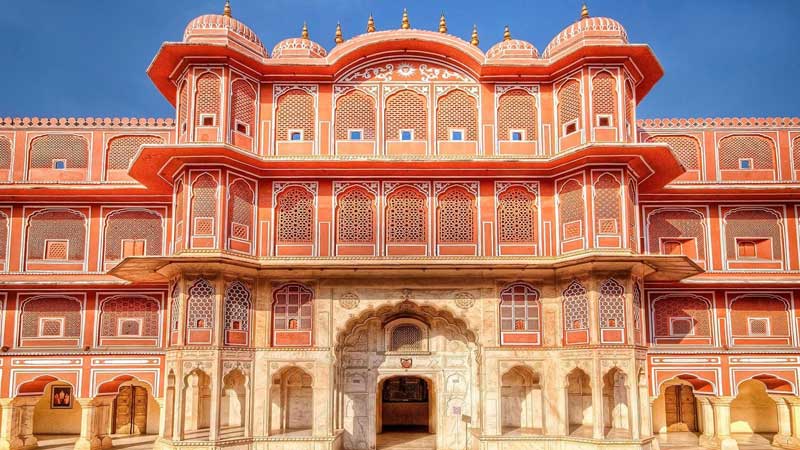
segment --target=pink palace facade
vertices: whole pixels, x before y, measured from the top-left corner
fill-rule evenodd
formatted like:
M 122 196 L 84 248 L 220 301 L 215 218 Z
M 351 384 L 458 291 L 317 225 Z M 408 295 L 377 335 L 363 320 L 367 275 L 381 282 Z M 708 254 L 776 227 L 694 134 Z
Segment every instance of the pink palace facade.
M 0 118 L 0 450 L 31 450 L 50 434 L 73 435 L 75 450 L 108 449 L 127 435 L 149 434 L 159 449 L 372 450 L 413 436 L 435 449 L 653 449 L 673 433 L 693 433 L 703 447 L 734 449 L 742 436 L 763 435 L 779 448 L 800 448 L 800 359 L 798 309 L 800 290 L 800 118 L 637 119 L 636 107 L 664 73 L 650 46 L 629 42 L 624 27 L 613 19 L 590 16 L 586 9 L 541 51 L 509 33 L 484 54 L 476 28 L 468 40 L 449 34 L 444 16 L 437 31 L 415 30 L 405 11 L 397 29 L 377 30 L 371 17 L 365 33 L 346 38 L 337 26 L 335 47 L 327 50 L 309 38 L 308 28 L 268 49 L 226 6 L 223 14 L 201 16 L 188 23 L 181 41 L 163 43 L 147 71 L 155 86 L 176 108 L 173 118 Z

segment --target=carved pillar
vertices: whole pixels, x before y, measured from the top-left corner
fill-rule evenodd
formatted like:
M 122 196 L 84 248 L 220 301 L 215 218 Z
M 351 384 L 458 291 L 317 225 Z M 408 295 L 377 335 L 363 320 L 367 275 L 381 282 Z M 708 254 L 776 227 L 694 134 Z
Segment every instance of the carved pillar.
M 74 446 L 74 450 L 96 450 L 101 448 L 101 442 L 97 435 L 95 421 L 96 407 L 92 398 L 75 398 L 75 400 L 81 407 L 81 419 L 80 436 Z
M 719 443 L 721 450 L 738 450 L 738 445 L 736 441 L 731 438 L 730 429 L 730 411 L 731 403 L 734 398 L 729 396 L 721 396 L 717 397 L 709 397 L 713 408 L 715 422 L 714 420 L 716 433 L 715 438 Z
M 631 377 L 630 381 L 629 396 L 629 411 L 628 416 L 631 434 L 631 438 L 635 440 L 640 439 L 641 433 L 640 425 L 641 426 L 640 417 L 648 413 L 645 411 L 640 411 L 639 392 L 638 378 Z
M 554 404 L 558 407 L 549 411 L 550 416 L 546 421 L 546 426 L 545 434 L 549 436 L 569 435 L 568 402 L 568 384 L 564 378 L 565 375 L 561 374 L 559 370 L 556 370 L 557 377 L 555 383 L 555 387 L 554 392 L 556 396 Z
M 95 430 L 102 449 L 106 450 L 112 448 L 112 440 L 110 436 L 110 416 L 114 397 L 106 397 L 95 401 L 96 406 L 95 421 Z
M 776 404 L 778 424 L 778 430 L 773 438 L 772 445 L 782 447 L 790 447 L 791 445 L 792 425 L 791 414 L 788 402 L 786 400 L 783 396 L 769 396 Z
M 4 398 L 0 400 L 0 450 L 10 450 L 12 447 L 12 436 L 17 435 L 17 429 L 16 424 L 13 419 L 15 410 L 14 402 L 14 398 Z
M 331 368 L 324 361 L 320 361 L 316 366 L 314 372 L 312 392 L 312 397 L 314 416 L 312 427 L 312 435 L 322 437 L 331 435 L 330 412 L 330 400 L 329 393 L 331 389 Z
M 38 445 L 38 440 L 33 434 L 34 409 L 36 404 L 42 397 L 20 397 L 15 402 L 18 406 L 17 410 L 18 418 L 18 439 L 19 447 L 24 448 L 34 448 Z M 12 442 L 14 442 L 14 438 L 12 435 Z
M 794 396 L 788 396 L 784 398 L 789 405 L 792 434 L 789 440 L 789 445 L 800 449 L 800 397 Z
M 605 434 L 605 417 L 603 387 L 604 387 L 602 371 L 599 361 L 595 360 L 593 363 L 593 368 L 591 380 L 592 394 L 593 431 L 592 436 L 596 439 L 603 439 Z
M 696 399 L 699 406 L 698 411 L 699 411 L 702 433 L 699 439 L 699 444 L 708 447 L 712 446 L 716 446 L 715 435 L 714 414 L 712 405 L 708 396 L 697 396 Z
M 168 423 L 167 419 L 168 415 L 166 411 L 167 400 L 166 396 L 164 397 L 154 397 L 155 400 L 159 407 L 159 425 L 158 438 L 169 437 L 167 436 L 171 431 L 171 423 Z

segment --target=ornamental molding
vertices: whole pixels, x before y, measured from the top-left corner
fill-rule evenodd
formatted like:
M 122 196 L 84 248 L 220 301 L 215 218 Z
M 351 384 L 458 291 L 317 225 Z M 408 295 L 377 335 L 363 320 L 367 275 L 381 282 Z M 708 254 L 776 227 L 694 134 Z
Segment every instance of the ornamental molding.
M 534 195 L 538 198 L 539 192 L 539 182 L 516 182 L 496 181 L 495 184 L 495 194 L 498 195 L 502 193 L 510 188 L 517 187 L 521 187 L 525 189 L 530 193 Z
M 637 120 L 637 126 L 647 131 L 651 129 L 696 128 L 752 128 L 775 127 L 800 127 L 800 117 L 771 117 L 767 118 L 663 118 L 643 119 Z
M 339 297 L 339 302 L 340 306 L 344 309 L 350 310 L 354 309 L 359 305 L 360 301 L 358 295 L 352 292 L 348 292 Z
M 411 84 L 402 84 L 400 85 L 383 85 L 383 91 L 384 101 L 392 94 L 399 91 L 406 90 L 410 90 L 419 93 L 427 98 L 429 93 L 429 85 Z
M 393 191 L 399 188 L 407 186 L 413 187 L 427 195 L 430 194 L 430 184 L 426 182 L 384 182 L 383 187 L 384 195 L 387 195 Z
M 457 292 L 454 296 L 455 305 L 464 310 L 469 309 L 474 305 L 476 300 L 474 296 L 467 292 Z
M 352 187 L 358 186 L 361 187 L 377 196 L 379 195 L 379 181 L 350 182 L 334 181 L 333 186 L 334 196 L 338 196 L 342 192 Z
M 313 193 L 316 196 L 318 189 L 318 182 L 273 182 L 273 191 L 274 195 L 278 194 L 289 187 L 296 186 L 302 187 Z
M 353 91 L 360 91 L 368 95 L 374 99 L 377 99 L 378 90 L 378 86 L 374 85 L 334 85 L 334 100 L 338 99 L 341 96 Z
M 407 62 L 399 63 L 386 63 L 382 65 L 367 67 L 353 72 L 347 75 L 340 80 L 342 82 L 364 82 L 368 81 L 379 82 L 408 81 L 413 77 L 418 77 L 420 81 L 424 82 L 441 81 L 453 81 L 471 83 L 475 83 L 476 80 L 462 73 L 442 67 L 432 67 L 425 63 Z
M 445 182 L 436 181 L 434 184 L 434 195 L 438 195 L 449 188 L 457 186 L 461 187 L 465 189 L 477 197 L 479 196 L 479 182 Z
M 434 87 L 437 100 L 452 91 L 458 90 L 462 91 L 466 93 L 474 98 L 478 99 L 479 95 L 479 91 L 478 86 L 474 85 L 438 85 Z
M 495 93 L 498 98 L 509 91 L 518 90 L 522 90 L 531 95 L 534 96 L 539 93 L 539 85 L 517 84 L 495 84 Z
M 284 94 L 289 91 L 297 89 L 305 92 L 315 97 L 317 96 L 318 92 L 318 85 L 314 84 L 275 84 L 273 87 L 273 100 L 275 101 Z
M 172 128 L 176 126 L 173 118 L 139 118 L 119 117 L 111 118 L 107 117 L 103 118 L 93 118 L 89 117 L 85 118 L 58 118 L 52 117 L 48 118 L 28 117 L 20 118 L 0 117 L 0 128 L 22 127 L 61 128 L 91 128 L 100 127 L 104 128 L 108 127 L 117 128 Z

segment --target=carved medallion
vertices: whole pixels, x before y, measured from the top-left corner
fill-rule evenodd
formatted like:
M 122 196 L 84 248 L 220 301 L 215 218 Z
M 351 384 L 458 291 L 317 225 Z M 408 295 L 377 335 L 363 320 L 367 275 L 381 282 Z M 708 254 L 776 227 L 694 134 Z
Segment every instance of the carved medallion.
M 413 361 L 411 358 L 402 358 L 400 359 L 401 367 L 405 369 L 409 369 L 412 367 Z
M 355 309 L 359 305 L 360 301 L 359 297 L 355 293 L 349 292 L 342 295 L 339 300 L 339 303 L 342 308 L 350 310 Z
M 473 295 L 469 293 L 465 292 L 459 292 L 455 294 L 455 302 L 458 307 L 462 309 L 468 309 L 472 307 L 475 303 L 475 299 Z

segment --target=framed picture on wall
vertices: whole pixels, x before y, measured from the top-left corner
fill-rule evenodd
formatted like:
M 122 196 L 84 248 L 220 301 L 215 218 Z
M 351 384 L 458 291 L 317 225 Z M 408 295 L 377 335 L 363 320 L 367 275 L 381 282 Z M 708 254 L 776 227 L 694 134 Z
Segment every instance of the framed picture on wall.
M 51 409 L 67 409 L 72 408 L 72 386 L 56 386 L 52 388 Z

